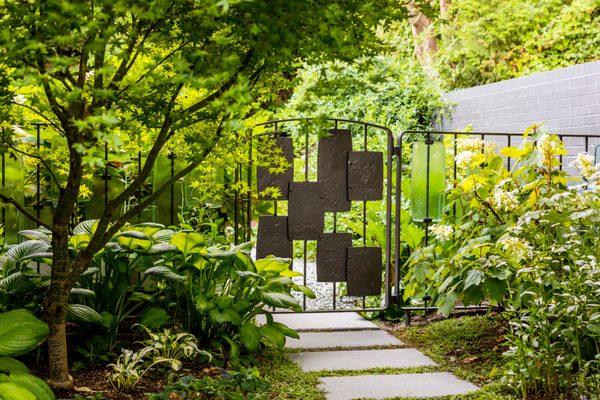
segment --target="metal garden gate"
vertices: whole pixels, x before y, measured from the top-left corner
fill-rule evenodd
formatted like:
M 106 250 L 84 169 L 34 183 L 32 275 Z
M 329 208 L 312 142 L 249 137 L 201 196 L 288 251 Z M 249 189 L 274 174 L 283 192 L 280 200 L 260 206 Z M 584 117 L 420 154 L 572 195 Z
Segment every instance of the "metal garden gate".
M 256 257 L 261 258 L 270 255 L 294 259 L 294 246 L 296 242 L 296 254 L 301 254 L 301 263 L 296 262 L 293 268 L 303 273 L 300 283 L 310 286 L 320 286 L 322 294 L 324 285 L 328 285 L 326 305 L 323 298 L 311 303 L 304 294 L 300 300 L 304 311 L 376 311 L 388 307 L 390 296 L 390 267 L 392 262 L 391 239 L 392 232 L 393 168 L 394 139 L 391 130 L 385 127 L 364 122 L 340 119 L 317 120 L 299 118 L 271 121 L 260 124 L 245 139 L 248 149 L 248 159 L 251 164 L 257 141 L 270 136 L 288 164 L 284 171 L 272 172 L 265 166 L 238 168 L 235 181 L 244 180 L 250 191 L 236 200 L 235 226 L 241 226 L 243 240 L 250 240 L 254 215 L 258 214 Z M 385 237 L 375 245 L 368 239 L 367 202 L 377 202 L 382 209 Z M 339 232 L 340 218 L 346 219 L 351 212 L 356 226 L 356 215 L 361 220 L 362 232 L 358 229 L 353 232 Z M 354 306 L 342 305 L 339 300 L 340 282 L 345 286 L 346 295 L 353 299 Z M 268 212 L 253 213 L 252 200 L 271 203 Z M 273 187 L 278 188 L 280 194 L 277 198 L 263 191 Z M 372 151 L 376 146 L 381 151 Z

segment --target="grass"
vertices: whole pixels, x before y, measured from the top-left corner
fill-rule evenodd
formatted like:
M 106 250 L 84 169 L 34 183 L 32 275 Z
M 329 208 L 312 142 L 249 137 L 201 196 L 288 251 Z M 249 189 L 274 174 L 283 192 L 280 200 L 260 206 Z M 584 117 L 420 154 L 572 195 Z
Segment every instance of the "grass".
M 504 349 L 502 345 L 505 324 L 499 317 L 481 316 L 464 316 L 443 320 L 422 326 L 415 326 L 407 328 L 400 327 L 388 329 L 394 334 L 405 342 L 407 346 L 416 347 L 439 364 L 439 370 L 453 372 L 456 376 L 474 383 L 482 389 L 473 394 L 448 397 L 452 399 L 479 400 L 513 399 L 511 389 L 501 382 L 504 359 L 502 355 Z
M 434 322 L 428 325 L 405 328 L 401 324 L 389 325 L 385 328 L 397 336 L 406 343 L 407 347 L 416 347 L 437 362 L 440 366 L 401 369 L 391 368 L 381 368 L 358 371 L 325 371 L 306 373 L 287 358 L 282 350 L 269 347 L 259 358 L 258 367 L 264 377 L 271 382 L 269 399 L 280 400 L 286 399 L 325 400 L 324 394 L 318 388 L 319 378 L 325 376 L 343 376 L 369 374 L 391 374 L 448 371 L 479 386 L 481 390 L 473 394 L 438 398 L 442 400 L 490 400 L 511 399 L 511 394 L 500 380 L 503 361 L 501 341 L 505 325 L 496 317 L 480 316 L 465 316 Z

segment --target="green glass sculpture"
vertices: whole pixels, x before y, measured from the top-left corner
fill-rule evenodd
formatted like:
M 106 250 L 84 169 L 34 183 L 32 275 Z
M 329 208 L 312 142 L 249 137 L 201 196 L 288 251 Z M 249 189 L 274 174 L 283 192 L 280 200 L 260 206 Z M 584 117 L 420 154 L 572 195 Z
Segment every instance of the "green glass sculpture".
M 5 179 L 5 183 L 1 189 L 3 193 L 13 198 L 20 204 L 24 204 L 24 193 L 25 169 L 20 158 L 14 158 L 5 153 L 4 158 L 3 172 Z M 13 244 L 18 243 L 18 232 L 25 228 L 24 215 L 11 205 L 4 206 L 5 216 L 4 226 L 6 243 Z
M 162 192 L 154 202 L 154 207 L 151 212 L 153 221 L 169 226 L 171 223 L 171 190 L 168 188 Z M 166 156 L 159 156 L 155 162 L 153 173 L 153 189 L 156 190 L 171 178 L 171 160 Z M 180 212 L 182 204 L 182 180 L 178 180 L 173 186 L 173 223 L 177 225 L 178 221 L 177 214 Z
M 411 167 L 411 186 L 412 218 L 416 221 L 421 222 L 428 218 L 432 221 L 440 221 L 445 202 L 445 158 L 444 143 L 436 141 L 429 145 L 422 141 L 413 143 Z M 426 167 L 429 160 L 429 168 Z

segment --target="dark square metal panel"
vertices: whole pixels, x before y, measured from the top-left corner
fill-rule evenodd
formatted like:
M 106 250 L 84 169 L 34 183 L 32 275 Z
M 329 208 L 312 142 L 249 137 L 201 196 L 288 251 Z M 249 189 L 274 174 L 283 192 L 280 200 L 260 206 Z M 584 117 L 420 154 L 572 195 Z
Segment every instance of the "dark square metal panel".
M 293 181 L 294 171 L 293 166 L 294 162 L 293 145 L 292 138 L 288 137 L 276 137 L 274 140 L 277 147 L 281 149 L 283 157 L 287 160 L 289 166 L 281 173 L 270 173 L 268 167 L 257 167 L 257 188 L 259 193 L 270 187 L 278 187 L 282 195 L 277 199 L 282 200 L 288 200 L 288 187 L 290 182 Z M 274 199 L 272 196 L 262 196 L 261 199 Z
M 327 189 L 325 193 L 324 204 L 324 209 L 331 212 L 350 211 L 351 204 L 348 198 L 347 187 L 348 171 L 348 155 L 352 148 L 352 144 L 351 131 L 343 129 L 331 129 L 327 137 L 320 138 L 318 148 L 318 181 L 322 183 Z
M 323 208 L 324 188 L 320 182 L 291 182 L 289 189 L 288 216 L 288 231 L 290 240 L 317 240 L 321 238 L 324 228 L 324 212 Z
M 260 216 L 259 220 L 257 236 L 256 254 L 257 260 L 272 255 L 278 257 L 289 258 L 293 258 L 293 242 L 288 239 L 288 218 L 284 216 Z
M 317 241 L 316 259 L 317 273 L 317 282 L 346 282 L 346 263 L 347 249 L 352 246 L 352 233 L 324 233 L 321 239 Z
M 347 290 L 349 296 L 361 296 L 378 295 L 381 293 L 382 271 L 382 252 L 380 247 L 352 247 L 347 249 Z
M 348 196 L 350 200 L 358 201 L 381 200 L 383 192 L 383 152 L 350 152 L 348 160 Z

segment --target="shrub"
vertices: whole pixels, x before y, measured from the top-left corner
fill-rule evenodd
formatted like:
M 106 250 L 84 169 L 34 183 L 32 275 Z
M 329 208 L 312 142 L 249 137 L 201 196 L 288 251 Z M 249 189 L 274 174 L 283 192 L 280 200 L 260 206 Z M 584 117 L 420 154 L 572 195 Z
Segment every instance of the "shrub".
M 447 212 L 442 222 L 429 228 L 435 240 L 431 245 L 413 252 L 406 265 L 407 270 L 405 297 L 415 297 L 426 293 L 432 296 L 443 314 L 448 314 L 458 301 L 467 304 L 477 304 L 484 300 L 507 307 L 512 329 L 508 339 L 509 379 L 518 385 L 523 395 L 585 395 L 597 389 L 600 366 L 597 358 L 600 333 L 598 296 L 599 292 L 598 273 L 600 223 L 600 166 L 594 166 L 592 158 L 586 154 L 578 155 L 575 164 L 582 174 L 581 185 L 567 186 L 571 179 L 559 167 L 559 157 L 567 154 L 559 137 L 527 130 L 522 148 L 503 148 L 500 154 L 512 157 L 514 169 L 507 171 L 501 156 L 494 151 L 494 146 L 474 139 L 467 139 L 478 150 L 466 149 L 456 157 L 463 162 L 465 178 L 449 194 Z M 451 213 L 455 206 L 458 213 Z

